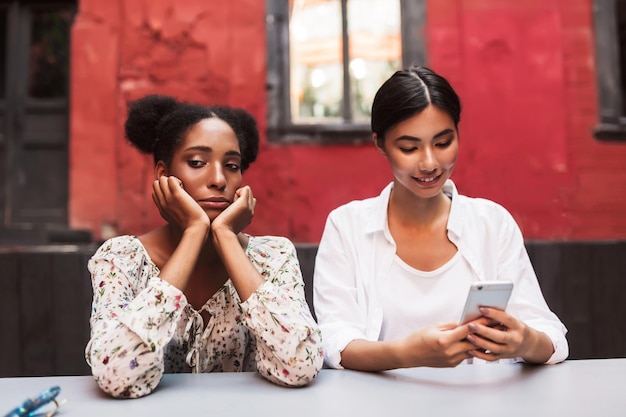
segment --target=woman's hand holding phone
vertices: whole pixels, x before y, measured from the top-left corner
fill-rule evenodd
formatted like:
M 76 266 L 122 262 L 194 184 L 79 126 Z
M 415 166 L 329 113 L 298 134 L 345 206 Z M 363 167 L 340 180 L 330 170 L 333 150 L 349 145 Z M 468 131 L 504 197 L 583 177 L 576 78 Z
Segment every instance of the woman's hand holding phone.
M 513 325 L 517 328 L 519 323 L 515 318 L 504 312 L 513 289 L 513 282 L 492 281 L 490 282 L 475 282 L 470 288 L 461 319 L 459 324 L 468 324 L 468 329 L 471 333 L 467 336 L 467 340 L 477 346 L 476 350 L 472 351 L 472 355 L 486 360 L 493 361 L 498 359 L 508 352 L 512 353 L 515 349 L 510 346 L 511 341 L 515 345 L 515 334 L 509 336 L 509 328 L 500 318 Z
M 402 367 L 426 366 L 431 367 L 454 367 L 464 360 L 474 356 L 468 352 L 476 347 L 466 339 L 468 332 L 467 326 L 460 326 L 455 323 L 440 323 L 435 325 L 425 327 L 409 335 L 400 341 L 401 345 L 399 352 L 399 356 L 401 357 Z
M 551 341 L 547 335 L 532 328 L 504 311 L 493 308 L 481 307 L 482 317 L 467 324 L 468 332 L 467 340 L 477 348 L 468 352 L 473 356 L 488 361 L 494 361 L 505 358 L 521 358 L 528 363 L 544 363 L 554 354 L 554 348 Z M 493 326 L 494 322 L 499 324 Z
M 496 308 L 500 310 L 505 310 L 513 289 L 513 283 L 508 281 L 483 281 L 473 283 L 470 287 L 460 322 L 460 324 L 464 324 L 474 320 L 482 316 L 480 309 L 482 307 L 489 307 Z
M 489 361 L 493 361 L 505 358 L 512 358 L 524 356 L 525 352 L 524 346 L 524 342 L 527 338 L 529 327 L 509 314 L 501 310 L 487 307 L 481 307 L 482 317 L 467 324 L 469 333 L 466 339 L 478 348 L 470 352 L 474 356 Z M 495 327 L 492 323 L 498 323 Z

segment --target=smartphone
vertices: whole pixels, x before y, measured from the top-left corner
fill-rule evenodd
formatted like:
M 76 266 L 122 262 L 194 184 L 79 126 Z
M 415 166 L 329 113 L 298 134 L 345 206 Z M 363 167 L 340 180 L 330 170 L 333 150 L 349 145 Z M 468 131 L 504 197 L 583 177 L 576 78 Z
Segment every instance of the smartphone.
M 502 310 L 505 310 L 513 289 L 513 283 L 508 281 L 485 281 L 481 282 L 476 282 L 471 285 L 461 319 L 460 325 L 476 319 L 482 316 L 479 310 L 480 307 L 490 307 Z

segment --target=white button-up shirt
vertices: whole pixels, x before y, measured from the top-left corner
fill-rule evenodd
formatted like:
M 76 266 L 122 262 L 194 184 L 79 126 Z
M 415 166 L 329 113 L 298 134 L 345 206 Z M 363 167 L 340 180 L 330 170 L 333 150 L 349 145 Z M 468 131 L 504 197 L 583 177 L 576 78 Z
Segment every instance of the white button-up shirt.
M 351 202 L 334 210 L 329 214 L 317 253 L 314 276 L 314 307 L 322 333 L 327 366 L 341 368 L 341 351 L 352 341 L 358 339 L 378 341 L 383 321 L 383 312 L 379 286 L 391 267 L 396 251 L 395 242 L 384 233 L 387 222 L 387 209 L 393 182 L 377 197 Z M 510 213 L 496 202 L 459 195 L 453 182 L 448 179 L 442 190 L 453 200 L 447 225 L 448 237 L 470 266 L 475 281 L 507 280 L 514 282 L 514 289 L 506 311 L 533 328 L 546 334 L 553 343 L 554 353 L 547 363 L 556 363 L 565 360 L 569 353 L 565 326 L 547 306 L 526 250 L 520 229 Z M 441 302 L 446 303 L 446 294 L 441 294 Z M 438 317 L 432 317 L 433 323 L 439 322 Z

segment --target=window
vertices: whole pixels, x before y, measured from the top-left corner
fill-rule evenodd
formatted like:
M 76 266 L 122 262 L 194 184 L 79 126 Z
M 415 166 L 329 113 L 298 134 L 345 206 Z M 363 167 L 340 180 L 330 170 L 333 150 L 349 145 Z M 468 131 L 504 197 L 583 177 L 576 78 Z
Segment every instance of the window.
M 425 0 L 266 0 L 267 9 L 268 73 L 268 136 L 271 141 L 288 142 L 325 142 L 338 143 L 370 141 L 369 117 L 372 100 L 381 83 L 397 70 L 412 64 L 425 65 L 425 44 L 423 34 L 425 7 Z
M 0 217 L 4 228 L 13 230 L 7 239 L 16 241 L 45 240 L 54 239 L 42 229 L 54 230 L 60 236 L 67 223 L 68 175 L 68 133 L 70 46 L 71 29 L 76 8 L 76 2 L 71 0 L 43 1 L 6 1 L 0 0 L 0 53 L 4 58 L 1 71 L 3 87 L 0 91 L 0 210 Z M 41 234 L 25 233 L 39 228 L 43 230 Z
M 5 87 L 6 67 L 6 63 L 8 59 L 6 46 L 7 44 L 7 30 L 8 26 L 7 19 L 7 10 L 0 4 L 0 101 L 3 101 L 5 96 Z M 3 131 L 0 125 L 0 136 Z
M 599 139 L 626 140 L 626 0 L 594 0 L 595 35 L 596 47 L 596 69 L 599 98 L 599 119 L 594 134 Z
M 31 13 L 31 25 L 28 71 L 29 75 L 28 86 L 28 95 L 33 98 L 43 99 L 66 98 L 68 94 L 69 78 L 69 67 L 70 35 L 73 18 L 73 10 L 67 6 L 62 8 L 32 8 Z

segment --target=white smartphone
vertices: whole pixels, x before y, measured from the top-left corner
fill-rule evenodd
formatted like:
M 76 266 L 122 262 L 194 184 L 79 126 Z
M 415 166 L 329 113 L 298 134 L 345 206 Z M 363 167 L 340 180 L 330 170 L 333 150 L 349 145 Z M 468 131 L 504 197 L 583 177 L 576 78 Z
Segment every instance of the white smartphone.
M 502 310 L 505 310 L 513 289 L 513 283 L 508 281 L 485 281 L 474 283 L 471 285 L 460 323 L 463 324 L 476 319 L 482 316 L 479 310 L 480 307 L 490 307 Z

